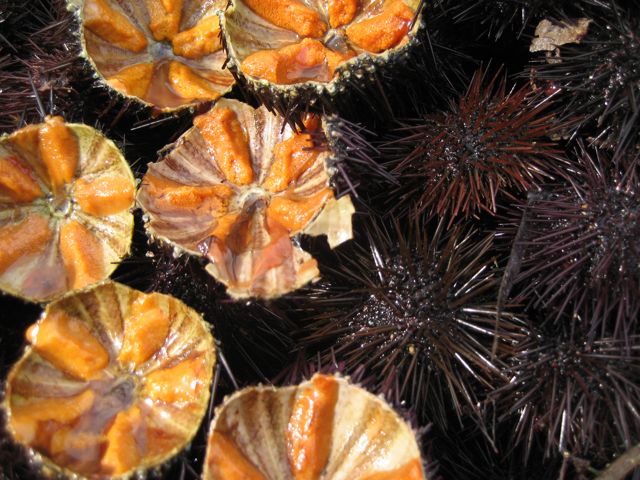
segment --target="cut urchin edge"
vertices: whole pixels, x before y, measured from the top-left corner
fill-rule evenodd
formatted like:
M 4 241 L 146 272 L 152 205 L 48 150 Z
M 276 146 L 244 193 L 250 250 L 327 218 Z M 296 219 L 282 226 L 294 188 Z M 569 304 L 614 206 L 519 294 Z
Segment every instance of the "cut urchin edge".
M 423 26 L 421 1 L 417 0 L 332 0 L 317 2 L 301 2 L 297 0 L 233 0 L 225 12 L 220 14 L 224 45 L 229 57 L 228 66 L 242 85 L 256 95 L 265 105 L 297 123 L 296 111 L 318 110 L 325 109 L 332 110 L 332 97 L 351 95 L 355 90 L 350 88 L 351 83 L 365 88 L 376 72 L 392 65 L 397 61 L 407 61 L 410 52 L 419 42 L 417 34 Z
M 48 475 L 60 475 L 72 478 L 128 478 L 163 465 L 186 446 L 198 429 L 207 409 L 216 351 L 210 329 L 197 313 L 173 297 L 156 293 L 146 294 L 112 282 L 107 282 L 48 304 L 39 321 L 26 331 L 29 344 L 20 360 L 12 368 L 6 381 L 3 408 L 6 414 L 8 432 L 15 442 L 29 449 L 34 461 Z
M 135 181 L 128 164 L 116 146 L 96 130 L 86 125 L 65 123 L 61 117 L 47 117 L 43 123 L 28 126 L 0 138 L 0 233 L 3 248 L 0 252 L 0 289 L 21 298 L 33 301 L 47 301 L 106 279 L 130 249 L 134 220 L 131 212 L 134 202 Z
M 384 199 L 391 212 L 402 214 L 415 210 L 428 216 L 436 215 L 449 218 L 452 223 L 458 216 L 465 219 L 477 218 L 482 212 L 495 215 L 501 201 L 511 202 L 531 187 L 549 179 L 568 174 L 565 170 L 567 163 L 562 150 L 550 136 L 562 130 L 566 125 L 556 122 L 551 110 L 553 98 L 532 90 L 529 86 L 508 87 L 506 76 L 499 70 L 491 76 L 484 68 L 475 72 L 465 93 L 457 99 L 451 99 L 448 110 L 424 113 L 422 117 L 400 121 L 396 128 L 387 134 L 379 148 L 384 166 L 396 177 L 397 182 L 385 195 Z
M 382 399 L 351 383 L 346 378 L 330 375 L 316 374 L 309 380 L 298 385 L 278 388 L 267 386 L 251 387 L 241 390 L 225 400 L 217 410 L 210 428 L 203 478 L 209 480 L 224 478 L 241 478 L 255 480 L 287 478 L 329 480 L 378 480 L 387 479 L 420 480 L 425 479 L 419 448 L 413 431 Z
M 256 109 L 237 101 L 223 99 L 207 113 L 194 119 L 194 127 L 184 134 L 162 161 L 150 165 L 143 179 L 137 198 L 147 217 L 147 229 L 150 234 L 182 250 L 208 259 L 207 271 L 227 286 L 227 293 L 234 298 L 260 297 L 272 298 L 294 290 L 317 278 L 319 274 L 316 260 L 298 246 L 295 236 L 299 234 L 326 235 L 331 248 L 352 237 L 351 219 L 354 209 L 349 196 L 336 199 L 330 184 L 332 174 L 331 153 L 325 143 L 318 140 L 322 136 L 319 117 L 307 117 L 308 133 L 295 133 L 283 119 L 268 112 L 264 106 Z
M 553 309 L 558 315 L 594 298 L 598 299 L 598 311 L 614 313 L 606 323 L 593 323 L 590 332 L 605 331 L 617 337 L 635 331 L 640 310 L 638 295 L 640 288 L 640 156 L 633 148 L 623 148 L 613 154 L 579 144 L 574 154 L 573 166 L 574 178 L 568 183 L 549 185 L 541 190 L 531 192 L 528 201 L 512 206 L 508 220 L 499 230 L 499 235 L 513 242 L 512 252 L 519 268 L 512 274 L 517 294 L 527 299 L 530 306 Z M 595 320 L 607 317 L 595 316 Z
M 230 90 L 234 81 L 232 74 L 224 66 L 226 58 L 219 37 L 219 21 L 216 13 L 226 5 L 224 0 L 205 2 L 197 0 L 156 0 L 134 1 L 100 0 L 69 0 L 70 6 L 76 11 L 81 29 L 79 33 L 84 55 L 102 81 L 121 95 L 130 97 L 164 112 L 216 99 Z
M 532 333 L 516 345 L 508 361 L 509 367 L 503 372 L 510 377 L 509 383 L 497 389 L 488 396 L 498 423 L 514 421 L 518 423 L 511 431 L 512 445 L 525 447 L 524 462 L 531 450 L 537 448 L 536 442 L 541 442 L 547 458 L 571 457 L 588 459 L 594 467 L 600 467 L 640 441 L 640 419 L 637 412 L 640 407 L 640 336 L 633 332 L 624 338 L 616 338 L 606 334 L 593 337 L 589 334 L 590 325 L 596 322 L 605 322 L 592 317 L 607 315 L 597 309 L 597 298 L 569 310 L 575 312 L 555 321 L 553 312 L 539 311 L 547 319 L 531 326 Z
M 417 225 L 406 230 L 371 221 L 358 241 L 336 251 L 336 262 L 325 270 L 321 281 L 285 298 L 290 303 L 288 308 L 300 318 L 299 345 L 306 348 L 310 359 L 317 358 L 326 365 L 335 362 L 349 374 L 364 368 L 364 375 L 374 377 L 373 390 L 411 405 L 422 421 L 429 421 L 442 428 L 453 416 L 460 422 L 467 418 L 481 420 L 477 401 L 507 379 L 501 374 L 503 353 L 525 333 L 522 323 L 509 304 L 499 309 L 496 300 L 499 271 L 491 251 L 493 243 L 492 235 L 482 235 L 463 225 L 448 228 L 442 219 L 435 225 Z M 494 341 L 498 347 L 493 355 Z

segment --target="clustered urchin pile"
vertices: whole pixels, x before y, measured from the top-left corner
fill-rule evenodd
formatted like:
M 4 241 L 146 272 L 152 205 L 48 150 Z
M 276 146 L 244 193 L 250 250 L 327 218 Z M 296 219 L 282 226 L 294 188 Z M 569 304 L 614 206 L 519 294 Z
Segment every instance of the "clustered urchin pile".
M 222 357 L 216 377 L 226 392 L 248 383 L 297 383 L 317 370 L 343 373 L 386 399 L 426 430 L 421 441 L 442 479 L 593 478 L 640 441 L 640 10 L 636 0 L 581 0 L 573 2 L 542 0 L 437 0 L 424 2 L 419 44 L 394 68 L 375 69 L 347 86 L 351 93 L 318 98 L 313 108 L 293 99 L 261 98 L 299 125 L 308 110 L 323 110 L 336 196 L 351 195 L 356 206 L 353 240 L 330 251 L 324 239 L 300 237 L 293 240 L 318 259 L 321 279 L 277 300 L 233 301 L 198 260 L 146 239 L 138 218 L 132 257 L 121 264 L 114 278 L 132 286 L 175 295 L 200 313 L 213 327 Z M 67 11 L 65 0 L 36 0 L 27 7 L 15 0 L 0 6 L 0 131 L 9 131 L 51 113 L 97 125 L 120 143 L 138 179 L 191 124 L 195 110 L 161 114 L 114 95 L 92 77 L 75 36 L 77 18 Z M 206 441 L 203 431 L 164 478 L 198 479 Z M 528 51 L 542 20 L 560 30 L 580 24 L 587 30 L 544 52 Z M 17 333 L 0 325 L 0 356 L 3 372 L 18 355 Z M 8 310 L 36 317 L 29 308 L 7 300 Z M 0 437 L 0 460 L 14 453 Z M 23 477 L 23 465 L 5 474 L 12 480 Z

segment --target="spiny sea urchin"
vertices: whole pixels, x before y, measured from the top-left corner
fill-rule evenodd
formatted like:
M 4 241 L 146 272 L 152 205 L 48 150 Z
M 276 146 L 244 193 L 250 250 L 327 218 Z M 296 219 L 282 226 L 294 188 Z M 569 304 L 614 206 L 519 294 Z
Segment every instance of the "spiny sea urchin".
M 610 140 L 615 140 L 620 131 L 621 123 L 634 118 L 634 133 L 637 138 L 640 103 L 640 21 L 637 3 L 633 1 L 618 0 L 611 2 L 596 1 L 577 16 L 591 20 L 586 36 L 578 43 L 568 43 L 557 47 L 557 54 L 550 58 L 536 58 L 532 67 L 532 75 L 535 82 L 546 82 L 560 91 L 560 115 L 567 118 L 581 115 L 582 119 L 574 128 L 579 129 L 583 137 L 590 136 L 594 141 L 606 143 Z M 576 16 L 551 16 L 550 20 L 557 24 L 577 22 Z
M 559 315 L 573 304 L 578 305 L 594 297 L 598 299 L 597 309 L 603 314 L 595 319 L 609 319 L 603 324 L 591 324 L 593 330 L 600 329 L 616 336 L 634 332 L 640 312 L 640 198 L 639 184 L 640 174 L 640 156 L 633 148 L 622 148 L 613 155 L 581 145 L 575 151 L 575 162 L 571 169 L 575 176 L 570 182 L 547 186 L 544 190 L 530 195 L 530 200 L 511 211 L 512 220 L 501 228 L 503 234 L 512 240 L 519 229 L 523 229 L 513 248 L 521 264 L 513 280 L 521 285 L 520 294 L 536 307 L 554 308 Z
M 519 319 L 505 308 L 496 328 L 498 313 L 495 300 L 497 277 L 490 252 L 493 240 L 491 235 L 481 236 L 460 225 L 447 229 L 442 219 L 432 230 L 421 224 L 402 234 L 373 221 L 357 244 L 337 252 L 336 265 L 325 270 L 322 281 L 315 287 L 306 288 L 305 297 L 292 297 L 292 303 L 302 320 L 301 344 L 309 347 L 310 359 L 318 352 L 321 362 L 337 361 L 347 373 L 364 368 L 364 375 L 376 376 L 375 389 L 388 395 L 394 403 L 408 402 L 424 420 L 445 426 L 451 411 L 459 417 L 476 412 L 478 399 L 502 381 L 500 360 L 491 355 L 493 339 L 498 336 L 499 353 L 521 334 Z
M 640 336 L 634 333 L 621 340 L 606 335 L 592 339 L 589 334 L 589 325 L 601 321 L 592 317 L 603 315 L 597 309 L 597 299 L 582 304 L 559 323 L 549 319 L 531 327 L 533 332 L 518 344 L 509 360 L 510 366 L 504 373 L 510 377 L 509 382 L 487 396 L 496 408 L 498 422 L 517 418 L 517 425 L 511 436 L 512 444 L 522 444 L 526 450 L 525 459 L 540 433 L 546 456 L 552 457 L 567 453 L 591 459 L 594 463 L 609 461 L 612 455 L 623 452 L 640 440 L 640 418 L 637 413 L 640 408 Z
M 387 198 L 391 209 L 396 212 L 404 213 L 415 208 L 429 215 L 447 216 L 452 220 L 459 216 L 466 218 L 477 217 L 481 212 L 496 213 L 500 196 L 513 199 L 515 195 L 526 191 L 533 185 L 558 173 L 561 165 L 565 162 L 561 150 L 548 137 L 561 128 L 548 111 L 552 99 L 539 93 L 535 93 L 527 86 L 516 89 L 507 87 L 507 80 L 500 71 L 487 79 L 487 70 L 479 70 L 474 75 L 465 94 L 458 101 L 451 101 L 448 111 L 426 114 L 421 118 L 408 120 L 402 123 L 382 146 L 386 166 L 399 178 L 399 184 Z

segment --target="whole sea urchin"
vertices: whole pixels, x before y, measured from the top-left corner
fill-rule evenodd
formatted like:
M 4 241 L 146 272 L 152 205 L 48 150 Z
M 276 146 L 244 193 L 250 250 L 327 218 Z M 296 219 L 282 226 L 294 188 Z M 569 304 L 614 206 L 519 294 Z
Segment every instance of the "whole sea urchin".
M 449 216 L 452 222 L 458 215 L 466 218 L 477 217 L 481 212 L 496 213 L 499 195 L 512 198 L 544 179 L 552 177 L 559 172 L 564 159 L 561 150 L 548 137 L 561 128 L 547 111 L 552 99 L 535 93 L 528 86 L 508 91 L 506 79 L 499 72 L 487 81 L 485 71 L 479 70 L 474 75 L 465 94 L 458 101 L 451 101 L 449 111 L 425 114 L 423 118 L 407 120 L 396 129 L 381 148 L 387 166 L 401 180 L 388 199 L 393 211 L 403 213 L 414 208 L 429 215 Z
M 293 297 L 292 301 L 302 319 L 302 342 L 309 347 L 311 356 L 320 348 L 320 360 L 327 364 L 334 361 L 343 366 L 346 374 L 363 368 L 363 374 L 377 377 L 373 388 L 388 395 L 395 402 L 408 402 L 423 419 L 444 426 L 450 413 L 454 412 L 459 417 L 476 411 L 478 399 L 501 382 L 501 361 L 491 355 L 493 339 L 498 336 L 499 354 L 521 334 L 519 320 L 505 310 L 496 329 L 496 320 L 499 314 L 495 301 L 496 274 L 491 256 L 492 236 L 479 236 L 459 225 L 448 229 L 442 220 L 433 231 L 418 225 L 413 231 L 398 235 L 375 223 L 368 228 L 368 239 L 337 253 L 337 266 L 326 270 L 318 286 L 307 288 L 305 297 Z

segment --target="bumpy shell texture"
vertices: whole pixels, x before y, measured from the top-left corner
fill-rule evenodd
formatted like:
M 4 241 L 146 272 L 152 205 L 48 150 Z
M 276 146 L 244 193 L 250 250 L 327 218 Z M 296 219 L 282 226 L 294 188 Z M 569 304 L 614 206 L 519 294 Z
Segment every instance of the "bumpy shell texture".
M 297 386 L 280 388 L 266 387 L 253 387 L 242 390 L 226 400 L 217 412 L 216 418 L 211 427 L 203 476 L 204 480 L 216 480 L 224 478 L 265 479 L 374 480 L 392 479 L 415 480 L 424 479 L 418 446 L 410 428 L 383 400 L 350 383 L 344 378 L 317 374 L 312 379 Z
M 327 1 L 311 0 L 233 0 L 221 18 L 221 26 L 229 59 L 229 68 L 247 86 L 269 105 L 284 113 L 295 105 L 303 109 L 308 108 L 307 100 L 312 103 L 346 91 L 349 83 L 368 77 L 381 66 L 403 55 L 410 45 L 416 44 L 416 35 L 421 25 L 418 0 L 331 0 Z
M 200 0 L 147 0 L 134 2 L 121 0 L 72 0 L 77 6 L 81 22 L 81 36 L 86 55 L 99 74 L 112 87 L 122 94 L 133 97 L 163 110 L 171 110 L 200 101 L 212 100 L 229 91 L 233 81 L 232 75 L 223 67 L 226 57 L 220 42 L 217 12 L 227 4 L 224 0 L 204 2 Z
M 119 284 L 109 282 L 50 304 L 38 322 L 29 328 L 26 335 L 30 345 L 8 375 L 4 405 L 9 432 L 17 442 L 27 447 L 50 474 L 81 475 L 85 478 L 126 477 L 161 464 L 179 452 L 194 436 L 206 411 L 215 358 L 214 341 L 208 327 L 197 313 L 173 297 L 155 293 L 145 294 Z
M 0 235 L 3 247 L 0 252 L 0 289 L 25 299 L 36 301 L 48 301 L 71 290 L 80 289 L 106 279 L 129 251 L 133 227 L 133 216 L 130 211 L 134 201 L 135 182 L 129 166 L 116 146 L 93 128 L 79 124 L 67 124 L 59 117 L 47 117 L 45 123 L 27 126 L 0 139 Z
M 320 135 L 318 118 L 309 119 L 310 133 L 295 133 L 285 123 L 284 119 L 271 114 L 263 107 L 256 110 L 240 101 L 222 100 L 210 111 L 194 120 L 194 127 L 181 137 L 174 148 L 162 161 L 150 165 L 139 190 L 138 201 L 148 216 L 147 229 L 154 236 L 190 253 L 206 257 L 211 262 L 206 268 L 216 279 L 227 285 L 229 294 L 236 298 L 253 297 L 272 298 L 301 287 L 318 276 L 317 262 L 291 238 L 297 234 L 327 235 L 330 245 L 335 246 L 351 238 L 351 218 L 353 207 L 348 196 L 336 200 L 330 185 L 329 150 L 315 139 Z

